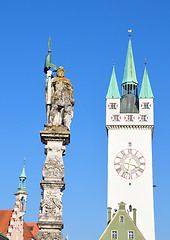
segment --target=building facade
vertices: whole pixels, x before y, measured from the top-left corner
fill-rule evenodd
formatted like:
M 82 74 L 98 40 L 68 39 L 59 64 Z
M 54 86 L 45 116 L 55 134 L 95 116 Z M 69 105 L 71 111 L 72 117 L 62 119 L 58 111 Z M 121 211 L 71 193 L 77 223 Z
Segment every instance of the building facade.
M 38 228 L 37 223 L 25 223 L 24 218 L 23 218 L 25 214 L 26 210 L 27 193 L 26 192 L 26 181 L 25 166 L 25 162 L 21 174 L 19 178 L 19 186 L 16 193 L 15 194 L 16 199 L 14 207 L 12 210 L 0 210 L 0 239 L 19 240 L 32 240 L 36 239 L 35 236 L 38 231 Z
M 142 85 L 139 95 L 138 93 L 138 82 L 136 76 L 131 40 L 131 35 L 129 35 L 129 41 L 125 66 L 124 77 L 122 83 L 122 95 L 120 95 L 116 78 L 114 66 L 106 99 L 106 125 L 108 136 L 108 201 L 107 205 L 111 215 L 114 215 L 119 203 L 123 201 L 127 207 L 128 214 L 132 219 L 133 212 L 133 208 L 137 209 L 136 225 L 144 238 L 135 238 L 135 236 L 128 237 L 128 233 L 126 234 L 126 238 L 111 237 L 111 233 L 109 233 L 111 238 L 107 239 L 138 239 L 155 240 L 154 219 L 153 190 L 152 150 L 152 140 L 154 124 L 154 120 L 153 109 L 154 99 L 150 84 L 146 66 L 145 67 Z

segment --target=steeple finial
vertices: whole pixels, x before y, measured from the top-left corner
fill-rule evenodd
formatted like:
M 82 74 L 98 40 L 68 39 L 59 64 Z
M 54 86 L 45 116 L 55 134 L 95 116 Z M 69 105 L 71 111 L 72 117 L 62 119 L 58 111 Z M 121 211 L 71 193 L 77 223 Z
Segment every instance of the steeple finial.
M 122 82 L 123 94 L 132 94 L 130 93 L 137 95 L 137 88 L 138 84 L 136 76 L 135 66 L 134 61 L 132 49 L 131 37 L 131 33 L 129 36 L 129 41 L 127 53 L 125 67 L 123 80 Z M 130 34 L 132 30 L 128 30 L 128 31 Z
M 132 30 L 131 28 L 129 31 L 128 29 L 129 34 L 129 38 L 131 38 L 131 34 Z

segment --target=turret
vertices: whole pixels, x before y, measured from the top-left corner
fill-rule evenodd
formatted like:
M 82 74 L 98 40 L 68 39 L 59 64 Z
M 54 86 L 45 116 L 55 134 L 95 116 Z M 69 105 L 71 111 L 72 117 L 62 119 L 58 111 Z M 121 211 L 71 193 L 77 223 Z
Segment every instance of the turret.
M 25 213 L 26 205 L 27 194 L 26 191 L 26 182 L 25 163 L 25 158 L 24 161 L 22 172 L 19 178 L 19 186 L 16 193 L 15 194 L 16 200 L 15 205 L 13 210 L 12 219 L 10 223 L 11 224 L 8 229 L 8 238 L 11 240 L 24 240 L 23 235 L 23 221 L 24 223 L 23 217 Z
M 26 202 L 27 195 L 26 190 L 26 180 L 25 165 L 25 160 L 24 158 L 24 163 L 23 167 L 22 172 L 19 178 L 19 186 L 17 192 L 15 193 L 16 199 L 16 205 L 20 208 L 21 212 L 22 210 L 25 214 Z

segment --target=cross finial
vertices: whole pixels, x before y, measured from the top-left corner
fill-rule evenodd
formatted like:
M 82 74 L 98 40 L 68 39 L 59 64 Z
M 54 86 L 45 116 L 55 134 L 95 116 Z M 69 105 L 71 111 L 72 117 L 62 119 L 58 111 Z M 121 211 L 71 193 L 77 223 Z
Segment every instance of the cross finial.
M 145 66 L 146 64 L 146 56 L 145 58 Z

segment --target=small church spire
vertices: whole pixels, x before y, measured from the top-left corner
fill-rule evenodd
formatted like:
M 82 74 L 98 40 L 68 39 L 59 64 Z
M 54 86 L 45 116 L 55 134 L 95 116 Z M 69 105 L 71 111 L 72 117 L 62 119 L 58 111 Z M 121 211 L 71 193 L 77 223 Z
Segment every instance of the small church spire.
M 143 78 L 142 85 L 140 93 L 139 98 L 154 98 L 151 87 L 147 71 L 146 66 L 146 61 L 145 63 L 145 67 L 144 74 Z
M 116 77 L 114 63 L 113 66 L 112 76 L 111 76 L 109 88 L 106 96 L 107 100 L 109 98 L 120 98 L 120 94 L 119 91 Z
M 138 82 L 136 76 L 135 66 L 134 61 L 132 49 L 131 36 L 131 31 L 133 30 L 128 30 L 129 34 L 129 41 L 127 53 L 125 66 L 124 75 L 123 82 L 122 80 L 123 95 L 129 94 L 133 93 L 131 94 L 137 95 L 137 90 Z
M 26 157 L 25 156 L 24 161 L 22 172 L 19 178 L 19 185 L 17 193 L 21 193 L 26 192 L 26 180 L 25 165 L 25 161 Z

